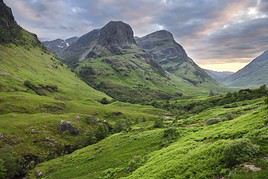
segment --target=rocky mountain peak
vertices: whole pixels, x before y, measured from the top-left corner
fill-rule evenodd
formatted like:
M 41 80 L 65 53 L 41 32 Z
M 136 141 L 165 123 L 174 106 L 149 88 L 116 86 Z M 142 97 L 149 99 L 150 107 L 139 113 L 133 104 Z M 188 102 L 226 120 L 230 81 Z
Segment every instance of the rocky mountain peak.
M 12 39 L 16 38 L 18 35 L 18 27 L 19 27 L 16 22 L 13 16 L 11 9 L 7 6 L 5 4 L 3 1 L 4 0 L 0 0 L 0 30 L 1 28 L 0 35 L 0 42 L 8 42 L 12 41 Z
M 7 28 L 11 27 L 15 25 L 17 25 L 13 16 L 11 8 L 10 8 L 4 4 L 3 0 L 0 0 L 0 27 L 3 28 Z
M 127 24 L 123 22 L 119 21 L 112 21 L 107 24 L 100 30 L 99 39 L 99 44 L 111 50 L 111 48 L 118 47 L 124 48 L 133 44 L 136 44 L 134 37 L 134 34 L 132 28 Z
M 147 38 L 156 38 L 160 40 L 160 39 L 163 40 L 174 40 L 174 38 L 171 32 L 170 32 L 166 30 L 159 30 L 161 31 L 157 31 L 153 33 L 146 36 L 144 37 Z
M 2 44 L 9 43 L 21 44 L 26 45 L 26 44 L 31 45 L 40 45 L 40 43 L 36 35 L 28 32 L 19 26 L 16 22 L 12 13 L 12 10 L 2 1 L 4 0 L 0 0 L 0 43 L 4 43 Z

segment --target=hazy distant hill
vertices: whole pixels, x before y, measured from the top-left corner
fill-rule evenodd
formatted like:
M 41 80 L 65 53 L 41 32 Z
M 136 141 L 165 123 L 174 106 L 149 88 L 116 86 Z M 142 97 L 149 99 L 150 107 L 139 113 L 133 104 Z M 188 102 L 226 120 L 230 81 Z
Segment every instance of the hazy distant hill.
M 52 52 L 59 56 L 60 57 L 62 56 L 62 52 L 67 48 L 78 40 L 78 37 L 71 37 L 73 38 L 69 38 L 65 40 L 59 39 L 58 39 L 51 41 L 46 41 L 42 42 L 44 46 Z
M 211 77 L 219 82 L 221 82 L 231 75 L 235 73 L 234 72 L 224 71 L 218 72 L 220 71 L 216 71 L 205 69 L 205 70 L 210 77 L 211 75 Z
M 268 84 L 268 51 L 265 51 L 264 53 L 257 57 L 245 67 L 234 74 L 228 77 L 224 82 L 226 84 L 230 86 L 243 87 L 257 86 L 265 84 Z

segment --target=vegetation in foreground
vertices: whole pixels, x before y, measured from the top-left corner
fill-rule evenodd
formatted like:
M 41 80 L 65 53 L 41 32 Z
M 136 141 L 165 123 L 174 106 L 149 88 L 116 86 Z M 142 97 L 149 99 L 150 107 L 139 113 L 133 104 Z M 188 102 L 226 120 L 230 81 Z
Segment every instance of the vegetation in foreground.
M 0 130 L 0 178 L 6 177 L 11 178 L 18 176 L 23 176 L 30 169 L 40 162 L 66 154 L 90 144 L 96 143 L 112 133 L 119 132 L 132 124 L 140 122 L 151 121 L 160 116 L 167 115 L 164 110 L 154 108 L 150 106 L 135 105 L 119 102 L 114 100 L 110 97 L 90 87 L 81 80 L 64 65 L 54 56 L 40 48 L 29 45 L 0 45 Z
M 222 101 L 200 111 L 190 112 L 187 116 L 183 114 L 184 108 L 177 108 L 181 115 L 176 118 L 166 117 L 161 120 L 157 120 L 153 123 L 144 123 L 132 125 L 130 130 L 113 135 L 96 144 L 86 147 L 71 154 L 40 164 L 30 173 L 30 177 L 34 179 L 38 173 L 44 178 L 223 178 L 265 178 L 267 175 L 268 161 L 266 158 L 268 153 L 267 132 L 267 107 L 266 100 L 267 90 L 264 86 L 259 89 L 248 91 L 247 95 L 241 92 L 231 93 L 221 97 L 217 96 L 217 101 Z M 192 106 L 202 105 L 205 102 L 209 103 L 212 98 L 192 101 Z M 231 95 L 237 97 L 233 100 L 223 102 L 226 97 Z M 189 101 L 183 105 L 190 106 Z M 258 91 L 263 90 L 262 96 Z

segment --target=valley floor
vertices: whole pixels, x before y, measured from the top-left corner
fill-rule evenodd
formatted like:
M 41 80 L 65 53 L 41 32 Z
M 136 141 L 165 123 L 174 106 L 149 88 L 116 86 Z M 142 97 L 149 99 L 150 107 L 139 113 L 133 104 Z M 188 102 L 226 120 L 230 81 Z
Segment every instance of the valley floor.
M 186 178 L 222 178 L 245 179 L 258 178 L 262 179 L 268 176 L 268 141 L 267 143 L 268 120 L 267 116 L 268 110 L 262 97 L 258 99 L 244 100 L 216 106 L 205 109 L 200 112 L 186 115 L 182 114 L 175 119 L 171 117 L 164 117 L 163 125 L 157 122 L 153 123 L 148 122 L 132 125 L 130 130 L 112 135 L 97 143 L 76 151 L 71 154 L 40 164 L 29 174 L 30 178 L 35 178 L 38 173 L 44 178 L 131 178 L 135 179 L 140 178 Z

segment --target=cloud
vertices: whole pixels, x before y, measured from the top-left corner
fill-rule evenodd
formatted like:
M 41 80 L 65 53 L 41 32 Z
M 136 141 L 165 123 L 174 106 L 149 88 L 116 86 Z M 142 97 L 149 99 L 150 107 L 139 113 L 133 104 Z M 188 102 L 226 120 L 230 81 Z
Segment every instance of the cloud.
M 73 36 L 79 36 L 91 30 L 101 27 L 111 20 L 120 20 L 124 21 L 132 26 L 136 36 L 142 36 L 160 29 L 166 29 L 172 32 L 177 41 L 183 45 L 190 56 L 200 64 L 207 64 L 208 62 L 216 64 L 231 63 L 246 63 L 257 55 L 263 51 L 268 49 L 268 37 L 267 33 L 268 25 L 268 1 L 264 0 L 187 0 L 137 0 L 133 1 L 129 0 L 47 0 L 5 0 L 8 5 L 12 7 L 13 11 L 18 22 L 25 28 L 37 34 L 42 39 L 67 38 Z

